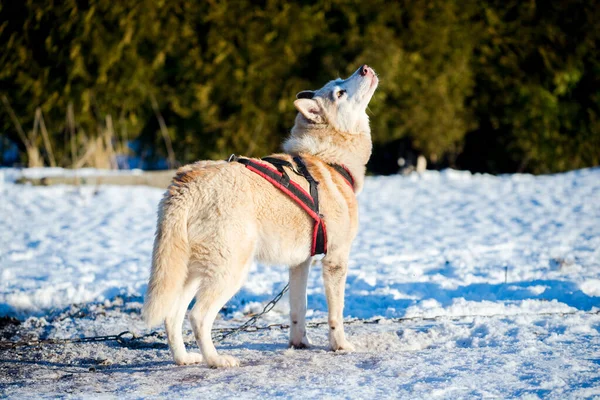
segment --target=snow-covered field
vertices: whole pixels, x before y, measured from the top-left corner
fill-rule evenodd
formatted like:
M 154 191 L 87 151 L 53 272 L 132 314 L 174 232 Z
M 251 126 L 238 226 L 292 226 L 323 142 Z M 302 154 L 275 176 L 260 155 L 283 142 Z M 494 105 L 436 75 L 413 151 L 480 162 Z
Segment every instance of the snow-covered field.
M 309 331 L 314 347 L 308 350 L 287 350 L 287 333 L 278 329 L 240 334 L 221 343 L 221 350 L 242 359 L 242 367 L 231 370 L 212 370 L 204 366 L 175 367 L 162 337 L 144 340 L 143 346 L 121 346 L 116 343 L 75 344 L 0 350 L 0 395 L 19 398 L 60 395 L 138 397 L 159 396 L 213 398 L 231 397 L 358 398 L 385 397 L 421 398 L 500 397 L 580 398 L 600 395 L 600 168 L 547 176 L 513 175 L 497 177 L 448 170 L 420 175 L 369 178 L 361 198 L 361 228 L 354 245 L 347 284 L 345 313 L 348 320 L 381 318 L 377 324 L 352 323 L 346 331 L 359 350 L 352 355 L 326 352 L 326 327 L 316 327 Z M 140 302 L 148 277 L 156 208 L 163 191 L 144 187 L 31 187 L 12 184 L 16 170 L 2 170 L 0 178 L 0 315 L 16 316 L 24 323 L 0 328 L 0 339 L 63 338 L 120 333 L 123 329 L 147 334 L 139 318 Z M 234 326 L 259 309 L 288 281 L 285 267 L 255 266 L 241 292 L 229 303 L 218 326 Z M 326 304 L 317 262 L 309 279 L 309 320 L 324 321 Z M 285 297 L 260 324 L 287 322 L 287 301 Z

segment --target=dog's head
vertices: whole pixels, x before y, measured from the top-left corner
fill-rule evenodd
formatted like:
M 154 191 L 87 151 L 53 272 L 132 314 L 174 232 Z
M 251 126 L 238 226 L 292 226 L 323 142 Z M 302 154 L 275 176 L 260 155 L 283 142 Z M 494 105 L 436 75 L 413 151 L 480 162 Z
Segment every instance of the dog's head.
M 337 130 L 349 133 L 370 133 L 369 122 L 366 109 L 377 87 L 379 81 L 373 69 L 364 64 L 353 74 L 345 80 L 340 79 L 332 80 L 319 90 L 313 91 L 303 91 L 297 94 L 297 99 L 294 104 L 299 113 L 299 118 L 303 118 L 305 123 L 320 125 L 328 125 Z

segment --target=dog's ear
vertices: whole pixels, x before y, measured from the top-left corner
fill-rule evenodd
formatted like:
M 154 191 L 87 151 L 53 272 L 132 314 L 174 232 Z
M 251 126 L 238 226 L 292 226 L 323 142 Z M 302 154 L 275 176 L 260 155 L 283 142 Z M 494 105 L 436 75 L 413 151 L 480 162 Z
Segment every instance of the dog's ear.
M 301 98 L 294 101 L 294 105 L 297 110 L 307 119 L 311 122 L 319 124 L 325 122 L 319 105 L 314 99 Z
M 314 91 L 308 90 L 304 90 L 298 93 L 297 92 L 296 98 L 299 99 L 311 99 L 314 97 L 315 93 Z

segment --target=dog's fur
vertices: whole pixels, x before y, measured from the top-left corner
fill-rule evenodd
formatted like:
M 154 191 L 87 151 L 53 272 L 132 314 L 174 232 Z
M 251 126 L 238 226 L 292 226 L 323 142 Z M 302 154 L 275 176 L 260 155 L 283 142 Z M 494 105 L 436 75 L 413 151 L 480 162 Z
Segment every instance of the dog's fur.
M 227 367 L 240 365 L 235 358 L 217 353 L 211 338 L 212 325 L 220 309 L 242 286 L 251 263 L 254 259 L 267 264 L 285 264 L 290 266 L 291 346 L 304 347 L 309 346 L 305 326 L 307 278 L 311 259 L 310 253 L 313 221 L 297 204 L 260 176 L 236 162 L 203 161 L 180 168 L 159 206 L 152 270 L 142 316 L 150 326 L 165 322 L 170 350 L 177 364 L 194 364 L 204 360 L 212 367 Z M 354 191 L 328 163 L 342 164 L 353 174 L 356 192 L 362 190 L 366 165 L 371 153 L 371 138 L 366 108 L 378 84 L 378 80 L 372 68 L 363 66 L 346 80 L 336 79 L 315 92 L 307 91 L 299 93 L 295 105 L 299 112 L 289 138 L 283 146 L 285 153 L 275 155 L 292 162 L 292 155 L 302 155 L 310 172 L 318 182 L 320 205 L 328 234 L 327 254 L 323 259 L 323 275 L 329 311 L 329 336 L 331 349 L 351 351 L 353 347 L 345 338 L 343 327 L 344 290 L 350 248 L 358 227 L 358 209 Z M 186 352 L 182 335 L 182 325 L 188 305 L 195 296 L 196 302 L 190 313 L 190 320 L 202 354 Z M 293 173 L 289 173 L 290 177 L 308 191 L 308 182 Z

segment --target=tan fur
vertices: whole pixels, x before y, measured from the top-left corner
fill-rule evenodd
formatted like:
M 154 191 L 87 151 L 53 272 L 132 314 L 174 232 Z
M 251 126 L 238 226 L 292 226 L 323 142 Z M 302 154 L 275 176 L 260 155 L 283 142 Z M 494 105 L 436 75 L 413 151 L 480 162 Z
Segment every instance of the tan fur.
M 204 161 L 180 168 L 160 204 L 151 276 L 143 312 L 144 319 L 150 326 L 165 321 L 170 349 L 177 364 L 197 363 L 203 359 L 212 367 L 226 367 L 240 364 L 234 358 L 218 354 L 210 337 L 213 321 L 220 309 L 241 288 L 252 260 L 268 264 L 286 264 L 290 266 L 291 346 L 304 347 L 309 345 L 305 330 L 306 287 L 314 222 L 297 204 L 266 180 L 237 162 Z M 315 99 L 296 105 L 300 111 L 290 137 L 284 146 L 286 153 L 273 156 L 292 161 L 293 155 L 302 155 L 310 172 L 318 182 L 320 206 L 328 233 L 328 253 L 323 259 L 323 273 L 329 309 L 330 343 L 333 350 L 353 350 L 352 345 L 345 339 L 343 328 L 343 295 L 350 247 L 358 229 L 358 206 L 354 192 L 341 175 L 327 164 L 335 163 L 344 165 L 353 174 L 358 192 L 364 184 L 365 166 L 371 152 L 371 142 L 367 116 L 341 118 L 352 110 L 348 105 L 345 112 L 339 102 L 315 96 Z M 363 112 L 376 86 L 376 78 L 371 69 L 365 78 L 359 71 L 345 81 L 349 88 L 356 86 L 356 96 L 369 96 L 366 102 L 357 103 Z M 186 352 L 181 335 L 181 327 L 187 306 L 195 296 L 197 302 L 189 314 L 196 339 L 203 355 Z M 308 192 L 309 186 L 305 179 L 289 170 L 288 175 Z M 330 83 L 320 90 L 327 95 L 338 87 Z M 350 132 L 339 131 L 339 126 L 350 126 Z M 318 123 L 311 122 L 308 118 L 321 119 Z M 315 109 L 305 110 L 306 105 Z M 336 112 L 336 106 L 344 112 Z

